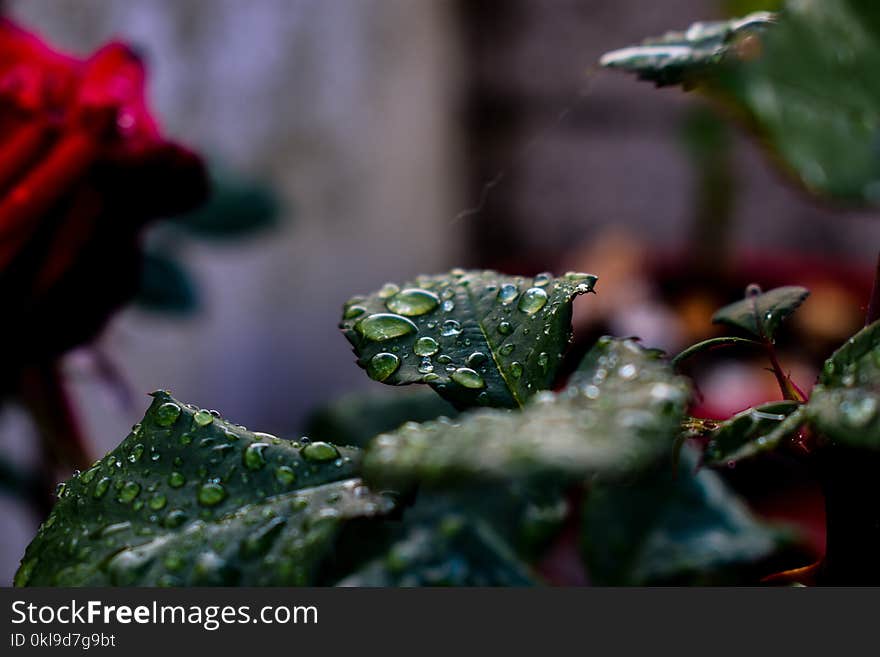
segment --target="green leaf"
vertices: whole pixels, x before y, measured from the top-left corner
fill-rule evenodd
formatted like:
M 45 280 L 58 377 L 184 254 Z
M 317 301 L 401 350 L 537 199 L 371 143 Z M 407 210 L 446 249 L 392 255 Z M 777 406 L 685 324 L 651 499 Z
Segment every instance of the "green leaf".
M 601 484 L 591 488 L 584 503 L 582 552 L 591 582 L 598 585 L 701 584 L 735 582 L 734 573 L 769 557 L 789 539 L 787 535 L 758 521 L 716 473 L 706 469 L 696 470 L 697 458 L 693 450 L 685 450 L 682 466 L 675 476 L 667 464 L 662 464 L 650 475 L 630 484 Z
M 880 152 L 876 147 L 880 125 L 880 84 L 875 73 L 880 67 L 880 6 L 873 0 L 824 0 L 789 2 L 776 27 L 761 37 L 760 57 L 737 63 L 722 71 L 713 82 L 716 91 L 726 100 L 730 100 L 762 136 L 799 180 L 811 191 L 849 202 L 876 205 L 880 197 Z
M 452 512 L 433 520 L 410 524 L 403 535 L 391 545 L 385 554 L 367 563 L 356 572 L 342 579 L 338 584 L 344 586 L 395 587 L 430 586 L 530 586 L 538 583 L 528 567 L 519 559 L 503 539 L 484 520 Z
M 737 57 L 736 45 L 740 39 L 753 34 L 760 34 L 776 22 L 775 15 L 767 12 L 756 12 L 740 19 L 725 21 L 697 22 L 685 31 L 674 31 L 657 38 L 646 39 L 642 44 L 606 53 L 599 62 L 603 67 L 623 70 L 637 75 L 639 79 L 655 82 L 657 86 L 663 86 L 683 84 L 687 87 L 697 83 L 722 62 Z
M 807 415 L 814 428 L 834 443 L 861 448 L 880 449 L 880 360 L 880 322 L 875 322 L 859 332 L 827 360 L 807 406 Z
M 381 388 L 367 392 L 350 394 L 315 410 L 307 420 L 305 433 L 314 440 L 336 441 L 348 445 L 363 447 L 376 435 L 396 429 L 406 422 L 423 422 L 443 416 L 454 417 L 458 411 L 428 388 Z
M 365 453 L 364 477 L 381 485 L 419 481 L 436 485 L 454 483 L 550 476 L 580 478 L 595 475 L 611 477 L 643 468 L 670 449 L 679 428 L 690 393 L 686 380 L 673 374 L 668 363 L 660 359 L 654 351 L 643 349 L 635 341 L 602 338 L 590 352 L 568 388 L 557 394 L 546 392 L 534 398 L 520 411 L 485 409 L 464 413 L 456 419 L 405 425 L 394 432 L 378 436 Z
M 214 239 L 237 239 L 245 235 L 267 230 L 277 225 L 279 212 L 279 203 L 272 191 L 264 185 L 239 178 L 212 167 L 211 173 L 212 191 L 208 201 L 200 206 L 197 210 L 170 218 L 170 222 L 200 237 Z
M 784 439 L 793 434 L 804 422 L 806 413 L 799 411 L 802 407 L 797 401 L 777 401 L 746 410 L 719 424 L 709 435 L 710 440 L 703 455 L 705 465 L 728 465 L 773 449 Z M 796 416 L 791 422 L 787 421 Z
M 353 297 L 345 306 L 340 327 L 358 355 L 358 363 L 373 379 L 394 385 L 426 383 L 459 409 L 479 405 L 512 408 L 521 407 L 533 393 L 551 386 L 570 337 L 573 298 L 592 291 L 597 277 L 587 274 L 570 273 L 559 279 L 543 273 L 533 278 L 506 276 L 493 271 L 454 270 L 446 275 L 424 276 L 400 286 L 389 284 L 368 297 Z
M 701 353 L 722 347 L 743 345 L 754 346 L 764 346 L 762 344 L 750 339 L 734 337 L 717 337 L 700 342 L 689 347 L 681 352 L 671 360 L 673 366 L 677 368 L 684 362 Z
M 713 315 L 712 321 L 741 329 L 759 338 L 772 341 L 781 323 L 795 311 L 809 295 L 809 289 L 797 286 L 786 286 L 763 292 L 756 286 L 750 286 L 746 293 L 746 298 L 722 308 Z
M 140 285 L 135 301 L 138 305 L 147 310 L 180 314 L 188 313 L 198 308 L 198 293 L 195 285 L 182 265 L 168 255 L 158 251 L 146 251 L 144 255 Z
M 64 483 L 56 505 L 27 550 L 15 580 L 16 585 L 83 586 L 124 585 L 302 585 L 314 583 L 320 564 L 332 549 L 334 538 L 344 520 L 378 515 L 390 511 L 390 500 L 370 492 L 358 479 L 359 450 L 320 443 L 301 444 L 250 431 L 173 399 L 168 393 L 158 392 L 146 416 L 120 445 L 91 468 Z

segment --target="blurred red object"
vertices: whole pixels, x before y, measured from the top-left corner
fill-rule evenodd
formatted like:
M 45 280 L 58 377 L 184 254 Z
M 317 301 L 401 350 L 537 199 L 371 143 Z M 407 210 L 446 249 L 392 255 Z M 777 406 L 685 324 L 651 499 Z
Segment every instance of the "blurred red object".
M 50 360 L 69 348 L 93 338 L 114 310 L 133 296 L 139 284 L 141 261 L 138 238 L 142 226 L 152 219 L 189 210 L 206 198 L 209 183 L 199 156 L 164 138 L 145 101 L 145 67 L 136 53 L 123 43 L 110 43 L 83 60 L 64 54 L 6 19 L 0 18 L 0 297 L 6 315 L 0 332 L 0 353 L 6 374 L 29 364 Z M 10 383 L 5 376 L 0 386 Z

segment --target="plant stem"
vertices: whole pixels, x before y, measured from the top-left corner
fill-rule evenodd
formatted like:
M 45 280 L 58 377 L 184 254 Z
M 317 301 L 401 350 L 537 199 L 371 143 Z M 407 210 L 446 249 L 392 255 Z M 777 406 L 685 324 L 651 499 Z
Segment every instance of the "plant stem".
M 784 372 L 776 354 L 774 345 L 769 341 L 765 339 L 765 347 L 772 367 L 772 371 L 776 378 L 785 399 L 793 401 L 802 402 L 806 401 L 806 396 L 793 382 Z
M 28 367 L 22 374 L 20 389 L 22 400 L 37 424 L 43 443 L 43 448 L 48 466 L 85 469 L 91 462 L 86 444 L 67 392 L 64 386 L 58 361 Z

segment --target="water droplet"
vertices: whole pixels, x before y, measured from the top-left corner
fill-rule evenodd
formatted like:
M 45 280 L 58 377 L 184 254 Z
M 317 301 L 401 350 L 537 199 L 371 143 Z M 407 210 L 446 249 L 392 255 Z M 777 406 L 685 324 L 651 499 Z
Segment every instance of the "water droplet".
M 179 509 L 174 509 L 165 516 L 163 523 L 166 528 L 175 528 L 180 526 L 186 521 L 187 517 L 186 513 Z
M 419 373 L 424 374 L 428 374 L 434 371 L 434 367 L 431 362 L 430 358 L 426 357 L 421 360 L 418 369 Z
M 302 456 L 308 460 L 321 462 L 334 460 L 339 457 L 339 453 L 335 446 L 329 443 L 321 441 L 308 444 L 302 448 L 301 452 Z
M 160 510 L 166 506 L 167 499 L 163 494 L 159 494 L 154 496 L 150 499 L 149 504 L 150 509 L 155 510 Z
M 498 332 L 503 335 L 509 335 L 512 331 L 512 327 L 510 323 L 506 321 L 501 321 L 497 328 Z
M 459 322 L 455 320 L 446 320 L 441 327 L 441 335 L 445 337 L 450 337 L 458 335 L 461 333 L 461 326 Z
M 244 451 L 242 455 L 242 461 L 246 468 L 253 470 L 260 470 L 266 463 L 263 453 L 264 450 L 270 446 L 266 443 L 256 442 L 248 446 Z
M 368 376 L 372 379 L 380 382 L 385 380 L 395 372 L 400 367 L 400 359 L 392 353 L 383 352 L 375 355 L 370 359 L 366 369 Z
M 378 293 L 378 296 L 383 299 L 387 299 L 397 294 L 400 290 L 399 286 L 393 283 L 385 283 Z
M 112 480 L 110 477 L 102 477 L 96 484 L 93 493 L 93 498 L 100 498 L 104 496 L 109 488 L 111 484 Z
M 83 473 L 80 478 L 83 483 L 88 484 L 92 481 L 94 477 L 100 470 L 99 466 L 95 466 L 87 470 Z
M 168 480 L 168 484 L 173 488 L 180 488 L 185 484 L 186 480 L 185 476 L 179 472 L 175 471 L 169 474 Z
M 468 368 L 459 368 L 451 373 L 450 377 L 453 381 L 466 388 L 475 389 L 485 388 L 485 383 L 482 377 L 475 370 Z
M 173 425 L 181 414 L 181 408 L 176 403 L 170 402 L 162 403 L 156 410 L 155 415 L 155 420 L 158 425 L 167 427 Z
M 445 354 L 444 354 L 437 357 L 437 363 L 442 365 L 446 365 L 452 362 L 452 358 L 449 356 Z
M 618 373 L 623 380 L 630 380 L 634 379 L 638 375 L 638 369 L 634 364 L 630 363 L 619 368 Z
M 466 364 L 471 368 L 476 368 L 483 364 L 487 362 L 488 358 L 486 354 L 478 351 L 475 351 L 467 357 Z
M 759 285 L 755 284 L 751 284 L 746 287 L 745 293 L 745 298 L 753 298 L 758 296 L 762 294 L 762 289 Z
M 514 301 L 518 295 L 519 292 L 517 286 L 509 283 L 508 283 L 501 286 L 497 295 L 497 299 L 502 305 L 507 305 Z
M 137 443 L 133 448 L 131 453 L 128 458 L 129 462 L 134 463 L 140 460 L 143 454 L 144 450 L 144 444 Z
M 120 490 L 116 500 L 121 503 L 129 503 L 135 499 L 139 493 L 141 488 L 137 482 L 131 481 L 127 481 Z
M 343 319 L 347 320 L 356 318 L 360 316 L 366 312 L 366 307 L 359 305 L 351 305 L 346 308 L 343 315 Z
M 294 471 L 291 467 L 285 465 L 278 467 L 275 471 L 275 477 L 277 481 L 283 485 L 288 486 L 294 483 L 296 479 L 296 475 Z
M 192 434 L 186 432 L 180 435 L 179 442 L 183 445 L 188 445 L 192 442 L 193 438 Z
M 214 416 L 208 411 L 203 409 L 196 412 L 193 417 L 194 421 L 197 425 L 202 427 L 210 425 L 214 420 Z
M 220 483 L 214 482 L 207 482 L 201 486 L 198 492 L 198 502 L 204 506 L 215 506 L 224 500 L 226 496 L 226 492 L 224 488 Z
M 584 395 L 589 399 L 596 400 L 600 395 L 600 389 L 597 385 L 590 384 L 584 387 Z
M 430 383 L 439 380 L 440 376 L 434 373 L 427 373 L 422 377 L 422 381 L 426 383 Z
M 410 288 L 399 292 L 386 301 L 386 307 L 392 312 L 408 316 L 420 316 L 429 313 L 439 305 L 440 301 L 438 297 L 433 293 L 425 290 L 414 288 Z
M 523 367 L 521 363 L 515 360 L 510 366 L 510 372 L 511 376 L 515 379 L 519 379 L 523 372 Z
M 537 359 L 537 364 L 546 375 L 548 369 L 549 361 L 549 355 L 545 352 L 541 352 Z
M 508 356 L 514 351 L 515 347 L 514 343 L 509 343 L 502 346 L 499 351 L 504 356 Z
M 430 337 L 420 337 L 414 344 L 413 350 L 416 355 L 426 357 L 435 354 L 439 349 L 439 345 L 436 340 Z
M 537 287 L 543 287 L 547 286 L 553 277 L 552 273 L 548 272 L 543 272 L 536 275 L 534 279 L 534 285 Z
M 447 313 L 452 311 L 455 307 L 454 301 L 450 299 L 443 301 L 442 306 L 442 310 Z
M 374 341 L 384 341 L 405 335 L 417 331 L 417 327 L 411 320 L 399 315 L 384 313 L 380 313 L 369 316 L 357 323 L 355 328 L 364 338 Z
M 530 315 L 535 314 L 543 308 L 547 302 L 548 298 L 547 294 L 542 288 L 533 287 L 523 293 L 518 304 L 518 309 L 523 312 Z

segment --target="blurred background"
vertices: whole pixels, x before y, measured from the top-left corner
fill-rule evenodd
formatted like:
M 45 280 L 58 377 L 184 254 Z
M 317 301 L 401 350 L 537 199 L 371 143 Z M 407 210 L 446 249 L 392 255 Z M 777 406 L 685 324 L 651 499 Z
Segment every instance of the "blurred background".
M 776 3 L 711 0 L 418 0 L 14 0 L 5 4 L 8 14 L 59 47 L 83 56 L 115 36 L 134 44 L 148 61 L 151 102 L 167 133 L 228 170 L 271 189 L 281 207 L 276 225 L 232 241 L 173 240 L 167 245 L 192 273 L 201 297 L 197 311 L 183 318 L 130 307 L 117 314 L 95 345 L 69 353 L 63 365 L 95 455 L 115 446 L 144 412 L 147 391 L 165 387 L 185 401 L 220 410 L 234 421 L 283 436 L 299 435 L 311 410 L 342 395 L 377 386 L 362 374 L 337 326 L 342 302 L 383 283 L 460 266 L 489 267 L 517 273 L 573 269 L 599 274 L 599 296 L 577 302 L 578 347 L 603 331 L 641 335 L 648 344 L 672 350 L 712 332 L 708 319 L 717 304 L 731 301 L 752 279 L 764 285 L 806 283 L 815 291 L 795 331 L 819 355 L 859 326 L 880 238 L 880 224 L 866 212 L 848 211 L 812 201 L 775 169 L 745 132 L 715 118 L 704 101 L 675 89 L 659 91 L 624 76 L 592 70 L 601 53 L 701 19 L 722 18 Z M 704 373 L 701 389 L 706 415 L 722 416 L 773 397 L 771 377 L 722 364 Z M 9 582 L 39 520 L 27 507 L 5 493 L 1 497 L 0 582 Z M 34 432 L 25 414 L 9 403 L 0 414 L 0 450 L 24 467 L 36 460 Z M 814 361 L 789 363 L 797 380 L 809 388 L 815 373 Z M 120 380 L 108 385 L 105 363 L 111 363 Z M 713 389 L 736 390 L 718 402 Z

